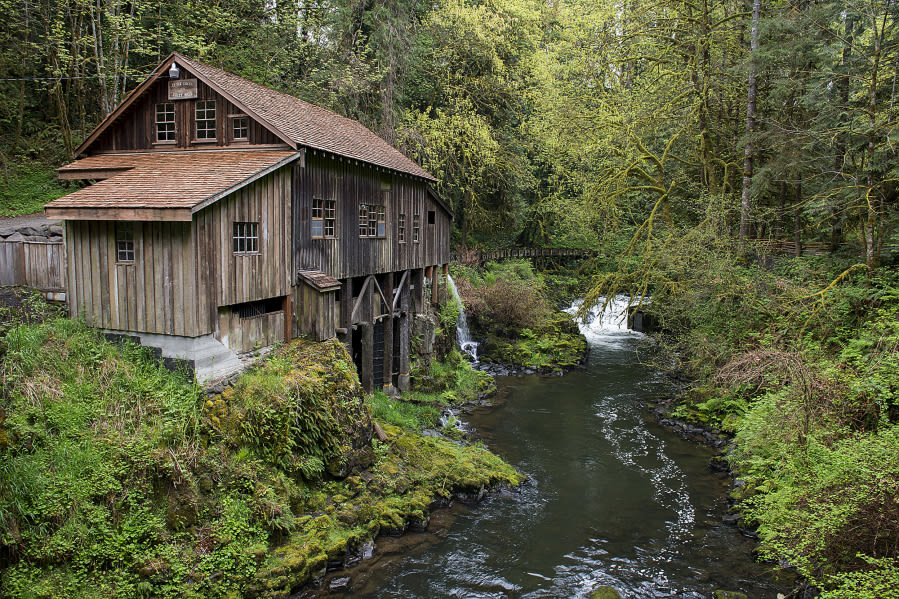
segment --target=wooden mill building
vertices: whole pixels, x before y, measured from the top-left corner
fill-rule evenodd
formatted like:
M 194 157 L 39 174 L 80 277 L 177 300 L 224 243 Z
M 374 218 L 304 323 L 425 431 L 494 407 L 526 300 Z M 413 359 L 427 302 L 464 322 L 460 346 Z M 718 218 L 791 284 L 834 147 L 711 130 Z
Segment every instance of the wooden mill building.
M 452 213 L 430 188 L 435 178 L 360 123 L 176 53 L 162 62 L 76 150 L 76 160 L 58 170 L 59 177 L 95 182 L 46 206 L 46 215 L 64 220 L 69 312 L 112 334 L 131 335 L 173 357 L 190 361 L 200 379 L 214 378 L 239 366 L 238 355 L 302 334 L 320 341 L 337 335 L 351 347 L 365 387 L 408 386 L 411 312 L 424 308 L 426 286 L 436 301 L 440 277 L 450 259 L 449 236 Z

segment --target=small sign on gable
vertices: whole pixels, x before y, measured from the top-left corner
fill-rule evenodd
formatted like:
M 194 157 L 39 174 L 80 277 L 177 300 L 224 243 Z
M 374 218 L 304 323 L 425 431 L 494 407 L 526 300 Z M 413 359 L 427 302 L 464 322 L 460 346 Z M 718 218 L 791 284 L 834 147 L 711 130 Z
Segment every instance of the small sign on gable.
M 170 80 L 168 87 L 168 100 L 194 99 L 198 97 L 197 89 L 197 79 L 180 79 L 178 80 Z

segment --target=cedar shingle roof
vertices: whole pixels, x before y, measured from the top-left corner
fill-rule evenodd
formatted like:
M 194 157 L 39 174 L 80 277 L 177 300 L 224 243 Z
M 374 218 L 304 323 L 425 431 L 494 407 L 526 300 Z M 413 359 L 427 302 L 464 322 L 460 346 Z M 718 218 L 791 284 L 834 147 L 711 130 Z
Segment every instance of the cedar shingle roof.
M 320 271 L 306 270 L 297 271 L 300 278 L 320 291 L 330 291 L 340 288 L 341 284 L 338 280 Z
M 294 97 L 255 83 L 238 76 L 175 53 L 177 63 L 186 67 L 197 76 L 218 87 L 253 113 L 289 137 L 294 144 L 328 152 L 434 181 L 434 177 L 385 141 L 360 123 Z
M 197 209 L 246 185 L 277 168 L 301 156 L 301 151 L 191 151 L 156 153 L 110 154 L 86 157 L 60 168 L 60 172 L 75 171 L 128 169 L 115 175 L 49 203 L 46 209 L 112 208 Z

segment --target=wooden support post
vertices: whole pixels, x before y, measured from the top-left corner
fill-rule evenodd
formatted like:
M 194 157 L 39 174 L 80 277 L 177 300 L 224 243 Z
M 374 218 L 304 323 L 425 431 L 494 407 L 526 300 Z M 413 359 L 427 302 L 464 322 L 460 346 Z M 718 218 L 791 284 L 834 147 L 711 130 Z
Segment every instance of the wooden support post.
M 360 381 L 365 392 L 370 393 L 373 391 L 373 324 L 370 322 L 361 322 L 358 326 L 361 337 L 361 352 L 360 375 Z
M 382 289 L 384 297 L 389 298 L 385 307 L 388 315 L 384 325 L 383 346 L 383 386 L 386 392 L 392 387 L 393 375 L 393 367 L 394 311 L 392 305 L 394 278 L 394 273 L 390 272 L 385 275 L 384 287 Z
M 410 301 L 411 297 L 410 286 L 413 277 L 408 275 L 405 279 L 405 283 L 400 289 L 399 301 L 400 317 L 399 364 L 397 382 L 397 387 L 401 392 L 410 390 L 410 356 L 411 346 L 410 323 L 411 319 L 410 308 Z
M 414 303 L 414 311 L 417 313 L 422 313 L 424 309 L 424 297 L 425 275 L 425 270 L 422 268 L 417 268 L 414 272 L 415 292 L 413 297 Z
M 282 307 L 284 314 L 284 342 L 289 343 L 293 337 L 294 321 L 295 321 L 292 306 L 292 293 L 288 293 L 283 299 L 283 303 Z
M 437 265 L 429 267 L 431 268 L 432 287 L 431 302 L 432 306 L 437 306 L 440 302 L 440 294 L 439 273 Z
M 352 317 L 353 297 L 353 278 L 347 278 L 342 282 L 341 295 L 341 327 L 346 330 L 345 337 L 343 341 L 351 353 L 352 352 L 353 338 L 353 321 Z

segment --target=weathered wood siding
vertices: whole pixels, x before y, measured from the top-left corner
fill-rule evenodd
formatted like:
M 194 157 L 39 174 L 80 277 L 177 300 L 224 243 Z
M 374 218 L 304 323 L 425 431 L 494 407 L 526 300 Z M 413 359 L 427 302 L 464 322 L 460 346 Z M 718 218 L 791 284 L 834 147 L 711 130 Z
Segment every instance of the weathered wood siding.
M 212 323 L 216 318 L 217 307 L 288 295 L 291 286 L 290 221 L 291 172 L 288 166 L 265 177 L 202 210 L 195 215 L 193 221 L 197 231 L 197 253 L 199 257 L 199 287 L 208 291 L 199 298 L 201 310 Z M 235 254 L 233 250 L 233 222 L 259 222 L 259 252 L 252 254 Z
M 326 291 L 322 292 L 310 285 L 301 281 L 295 289 L 295 304 L 299 333 L 306 336 L 315 341 L 321 341 L 335 337 L 335 330 L 338 320 L 338 314 L 336 298 L 336 291 Z
M 304 166 L 294 165 L 294 250 L 297 269 L 319 270 L 339 279 L 379 273 L 392 272 L 450 262 L 450 216 L 429 197 L 425 182 L 343 159 L 325 157 L 321 153 L 307 152 Z M 337 218 L 335 239 L 312 239 L 310 215 L 313 199 L 336 199 Z M 359 204 L 386 205 L 386 237 L 382 239 L 359 237 Z M 401 244 L 398 239 L 398 216 L 401 212 L 406 215 L 406 242 Z M 413 217 L 417 213 L 421 218 L 420 242 L 413 242 Z M 434 211 L 435 223 L 428 225 L 428 211 Z
M 199 318 L 196 255 L 191 222 L 133 222 L 134 262 L 117 262 L 116 247 L 116 223 L 112 221 L 66 221 L 66 249 L 68 257 L 67 298 L 72 316 L 82 315 L 89 324 L 103 328 L 185 336 L 196 336 L 211 332 L 210 327 Z
M 234 142 L 229 115 L 243 112 L 201 81 L 198 81 L 198 95 L 197 99 L 177 100 L 167 100 L 169 78 L 160 78 L 150 89 L 127 110 L 96 140 L 91 149 L 92 153 L 103 152 L 166 149 L 207 149 L 219 146 L 237 145 L 241 146 L 283 144 L 280 139 L 248 115 L 248 141 Z M 195 103 L 203 100 L 216 100 L 216 141 L 195 141 Z M 156 103 L 173 102 L 175 110 L 175 121 L 176 143 L 156 143 L 155 110 Z M 182 79 L 193 79 L 192 75 L 182 69 Z
M 44 291 L 60 292 L 65 290 L 65 249 L 62 242 L 17 241 L 19 242 L 0 242 L 0 285 L 24 285 Z
M 250 318 L 243 318 L 227 307 L 219 308 L 219 314 L 220 340 L 233 351 L 240 353 L 248 352 L 260 347 L 266 347 L 285 339 L 285 311 L 277 311 Z

